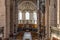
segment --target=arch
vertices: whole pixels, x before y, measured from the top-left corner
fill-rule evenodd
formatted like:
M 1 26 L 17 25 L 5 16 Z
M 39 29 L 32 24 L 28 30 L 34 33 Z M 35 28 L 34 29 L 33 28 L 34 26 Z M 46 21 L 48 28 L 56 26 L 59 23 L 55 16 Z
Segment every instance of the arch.
M 34 4 L 33 2 L 30 1 L 24 1 L 22 2 L 18 5 L 18 9 L 23 9 L 26 6 L 26 7 L 31 7 L 31 9 L 34 9 L 37 10 L 37 5 Z M 19 8 L 19 7 L 21 7 Z M 26 5 L 27 5 L 27 6 Z M 25 8 L 26 9 L 26 8 Z

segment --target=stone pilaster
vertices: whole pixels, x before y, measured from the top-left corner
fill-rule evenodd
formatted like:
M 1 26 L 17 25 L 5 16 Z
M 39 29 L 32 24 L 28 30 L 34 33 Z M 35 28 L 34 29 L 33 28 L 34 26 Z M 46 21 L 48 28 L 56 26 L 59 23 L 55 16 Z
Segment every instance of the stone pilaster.
M 5 4 L 5 0 L 0 0 L 0 27 L 5 27 L 6 25 L 6 13 Z
M 58 25 L 56 26 L 60 28 L 60 0 L 57 0 L 57 23 Z
M 57 0 L 57 27 L 59 27 L 59 0 Z
M 18 15 L 17 4 L 15 0 L 13 0 L 13 33 L 17 33 L 17 29 L 18 23 Z

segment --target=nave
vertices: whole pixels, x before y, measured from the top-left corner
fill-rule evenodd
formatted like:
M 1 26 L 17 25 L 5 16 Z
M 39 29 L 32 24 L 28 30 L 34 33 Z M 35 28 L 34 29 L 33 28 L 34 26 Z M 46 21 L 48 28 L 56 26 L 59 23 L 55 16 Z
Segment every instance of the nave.
M 1 4 L 0 9 L 0 24 L 1 28 L 0 26 L 0 32 L 1 34 L 0 35 L 1 39 L 7 40 L 11 40 L 9 39 L 14 40 L 60 40 L 60 9 L 59 11 L 60 7 L 60 0 L 2 0 L 4 1 L 0 0 L 0 6 Z

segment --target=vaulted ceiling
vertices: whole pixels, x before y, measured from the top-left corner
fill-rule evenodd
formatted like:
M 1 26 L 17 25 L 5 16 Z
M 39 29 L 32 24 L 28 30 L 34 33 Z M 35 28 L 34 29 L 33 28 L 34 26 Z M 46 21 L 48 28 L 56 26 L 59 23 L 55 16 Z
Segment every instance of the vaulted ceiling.
M 24 1 L 31 1 L 35 4 L 37 4 L 37 0 L 18 0 L 19 2 L 20 3 Z

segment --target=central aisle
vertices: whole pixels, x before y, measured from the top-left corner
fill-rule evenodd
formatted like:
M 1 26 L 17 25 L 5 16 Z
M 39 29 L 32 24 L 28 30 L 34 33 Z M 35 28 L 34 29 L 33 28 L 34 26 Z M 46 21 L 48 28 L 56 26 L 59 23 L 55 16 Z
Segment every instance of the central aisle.
M 32 37 L 31 32 L 25 32 L 23 36 L 23 40 L 32 40 Z
M 21 32 L 17 35 L 17 39 L 20 40 L 38 40 L 38 34 L 35 32 Z

